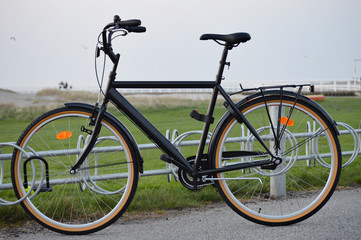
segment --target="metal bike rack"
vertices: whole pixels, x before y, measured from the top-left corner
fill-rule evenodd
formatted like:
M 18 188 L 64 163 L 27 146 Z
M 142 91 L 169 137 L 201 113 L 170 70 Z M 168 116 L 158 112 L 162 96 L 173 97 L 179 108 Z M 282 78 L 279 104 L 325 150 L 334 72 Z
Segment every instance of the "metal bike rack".
M 51 152 L 36 152 L 31 149 L 23 149 L 12 142 L 6 143 L 0 143 L 0 173 L 0 193 L 4 190 L 8 190 L 13 188 L 12 183 L 4 183 L 4 162 L 12 159 L 12 153 L 2 154 L 1 152 L 1 148 L 6 146 L 17 149 L 23 153 L 26 157 L 37 156 L 44 157 L 49 156 L 69 154 L 79 154 L 87 140 L 83 138 L 79 138 L 77 149 L 67 150 L 68 151 L 55 150 Z M 342 156 L 350 156 L 350 159 L 342 166 L 345 167 L 351 164 L 361 152 L 361 124 L 359 129 L 354 129 L 350 126 L 348 124 L 340 122 L 336 124 L 346 129 L 339 131 L 341 135 L 350 134 L 352 135 L 354 142 L 354 147 L 352 151 L 346 151 L 342 152 Z M 181 151 L 181 148 L 187 146 L 197 146 L 200 140 L 189 140 L 185 141 L 185 139 L 191 135 L 200 134 L 202 131 L 191 131 L 180 134 L 175 129 L 171 135 L 168 129 L 165 136 Z M 306 155 L 296 156 L 297 160 L 306 160 L 309 165 L 311 165 L 313 159 L 313 164 L 318 163 L 325 167 L 329 166 L 322 160 L 322 156 L 326 158 L 327 154 L 319 154 L 317 145 L 318 139 L 316 138 L 306 145 Z M 44 169 L 42 169 L 42 175 L 40 180 L 35 181 L 35 170 L 32 164 L 33 180 L 30 186 L 38 186 L 37 189 L 29 188 L 27 193 L 23 198 L 16 201 L 10 201 L 0 198 L 0 205 L 5 206 L 14 205 L 19 203 L 30 195 L 30 198 L 38 193 L 44 179 Z M 178 182 L 177 167 L 172 164 L 167 163 L 165 169 L 147 170 L 141 176 L 167 175 L 168 182 L 170 182 L 173 175 L 174 180 Z M 317 130 L 314 123 L 308 123 L 304 133 L 299 133 L 295 134 L 287 133 L 287 138 L 288 138 L 295 142 L 297 138 L 311 136 L 313 136 Z M 242 130 L 240 136 L 235 138 L 229 139 L 229 141 L 240 142 L 246 147 L 251 145 L 252 138 L 249 133 Z M 83 180 L 91 178 L 94 181 L 112 178 L 119 178 L 119 175 L 115 176 L 85 176 L 79 177 L 78 182 L 81 183 L 87 182 Z M 100 151 L 104 152 L 105 151 L 111 152 L 118 151 L 122 151 L 122 147 L 96 147 L 91 151 L 95 152 Z M 152 143 L 139 144 L 139 150 L 155 149 L 158 147 Z M 61 182 L 61 180 L 50 180 L 50 184 L 55 184 Z M 273 136 L 262 136 L 263 140 L 271 139 Z M 103 192 L 103 189 L 93 189 L 106 194 L 113 194 L 111 193 Z M 83 183 L 83 188 L 90 187 Z M 211 133 L 209 133 L 207 137 L 211 137 Z M 210 142 L 207 139 L 207 144 Z
M 15 201 L 10 201 L 0 198 L 0 205 L 3 206 L 8 206 L 15 205 L 21 202 L 30 195 L 31 195 L 34 189 L 36 176 L 35 169 L 33 164 L 31 161 L 31 164 L 33 172 L 33 180 L 31 184 L 31 186 L 27 193 L 22 198 Z M 0 192 L 3 190 L 7 189 L 12 189 L 12 186 L 12 184 L 3 184 L 4 178 L 4 162 L 5 161 L 1 160 L 1 168 L 0 187 Z M 13 143 L 0 143 L 0 154 L 1 152 L 1 148 L 5 146 L 9 146 L 19 150 L 20 151 L 26 155 L 26 157 L 29 157 L 29 154 L 22 148 Z M 38 185 L 38 187 L 34 193 L 35 194 L 36 194 L 40 191 L 41 185 Z M 44 177 L 44 173 L 42 168 L 42 175 L 40 181 L 42 182 Z M 10 185 L 11 187 L 9 188 L 6 187 L 8 185 Z M 6 188 L 2 188 L 2 186 L 5 186 Z

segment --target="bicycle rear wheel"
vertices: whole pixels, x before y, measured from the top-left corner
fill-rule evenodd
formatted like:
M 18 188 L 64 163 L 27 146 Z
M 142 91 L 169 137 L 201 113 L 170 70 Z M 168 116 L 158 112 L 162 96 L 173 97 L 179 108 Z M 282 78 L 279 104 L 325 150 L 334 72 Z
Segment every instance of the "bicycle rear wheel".
M 14 151 L 12 162 L 12 175 L 15 192 L 18 198 L 22 198 L 28 191 L 33 191 L 30 197 L 26 198 L 20 205 L 40 224 L 54 231 L 67 234 L 85 234 L 97 231 L 109 225 L 122 215 L 129 205 L 135 193 L 139 176 L 135 153 L 127 134 L 123 128 L 106 115 L 101 122 L 102 128 L 95 146 L 76 174 L 70 174 L 70 170 L 89 139 L 92 128 L 88 125 L 93 110 L 81 107 L 64 107 L 48 112 L 32 122 L 21 135 L 17 144 L 35 157 L 24 166 L 26 158 L 20 151 Z M 27 182 L 24 178 L 24 167 L 28 168 L 28 172 L 36 172 L 35 176 L 27 176 Z M 48 166 L 50 187 L 46 186 L 46 162 Z M 31 185 L 35 177 L 35 187 Z M 28 188 L 24 186 L 24 182 L 29 184 Z
M 281 99 L 279 95 L 268 95 L 268 96 L 252 99 L 239 106 L 239 110 L 244 114 L 273 154 L 282 159 L 282 163 L 273 170 L 268 168 L 256 167 L 216 174 L 216 186 L 223 198 L 232 209 L 242 216 L 256 223 L 275 226 L 292 224 L 303 220 L 314 214 L 325 204 L 332 194 L 338 182 L 341 168 L 341 152 L 337 136 L 331 123 L 314 104 L 309 104 L 306 100 L 298 99 L 296 103 L 294 98 L 290 96 L 285 96 Z M 232 115 L 228 114 L 220 122 L 215 131 L 215 138 L 212 156 L 212 163 L 214 168 L 220 168 L 242 162 L 251 162 L 270 158 L 257 139 L 252 135 L 244 124 L 240 124 Z M 320 165 L 316 160 L 320 155 L 330 168 Z M 283 131 L 283 136 L 279 146 L 275 144 L 275 135 L 279 136 Z M 307 133 L 307 129 L 310 124 L 314 124 L 316 131 Z M 241 151 L 253 152 L 253 156 L 242 156 Z M 268 116 L 264 99 L 266 102 L 270 117 Z M 255 154 L 255 152 L 262 152 L 265 154 Z

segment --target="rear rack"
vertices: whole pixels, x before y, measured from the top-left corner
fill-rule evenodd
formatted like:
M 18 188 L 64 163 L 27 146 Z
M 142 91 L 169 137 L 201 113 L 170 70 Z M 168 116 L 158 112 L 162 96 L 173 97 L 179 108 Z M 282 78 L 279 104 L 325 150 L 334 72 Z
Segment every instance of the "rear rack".
M 254 88 L 243 88 L 242 84 L 240 84 L 241 89 L 242 90 L 234 93 L 229 94 L 232 95 L 233 95 L 249 91 L 261 91 L 269 89 L 279 89 L 283 90 L 285 88 L 296 88 L 298 87 L 302 89 L 305 86 L 309 86 L 310 88 L 309 87 L 310 92 L 314 93 L 314 85 L 310 84 L 302 84 L 284 85 L 269 86 L 265 86 Z

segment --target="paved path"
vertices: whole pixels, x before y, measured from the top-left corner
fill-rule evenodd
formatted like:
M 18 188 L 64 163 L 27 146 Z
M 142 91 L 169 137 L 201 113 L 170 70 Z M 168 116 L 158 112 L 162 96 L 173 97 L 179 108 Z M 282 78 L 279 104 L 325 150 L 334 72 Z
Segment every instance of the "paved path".
M 294 225 L 283 227 L 267 227 L 255 224 L 240 217 L 224 204 L 218 204 L 209 209 L 199 210 L 180 214 L 173 211 L 166 216 L 155 219 L 151 219 L 130 221 L 123 223 L 119 220 L 114 224 L 102 231 L 86 236 L 78 236 L 72 239 L 80 240 L 87 239 L 115 239 L 119 240 L 126 239 L 132 240 L 141 239 L 150 239 L 183 240 L 195 239 L 199 240 L 240 239 L 250 240 L 255 239 L 259 240 L 264 239 L 308 239 L 333 239 L 338 240 L 345 239 L 349 240 L 356 239 L 361 239 L 361 188 L 337 191 L 326 205 L 317 213 L 312 217 L 300 223 Z M 55 233 L 44 229 L 40 227 L 35 227 L 31 233 L 26 227 L 0 233 L 0 239 L 28 239 L 45 240 L 70 239 L 70 237 Z

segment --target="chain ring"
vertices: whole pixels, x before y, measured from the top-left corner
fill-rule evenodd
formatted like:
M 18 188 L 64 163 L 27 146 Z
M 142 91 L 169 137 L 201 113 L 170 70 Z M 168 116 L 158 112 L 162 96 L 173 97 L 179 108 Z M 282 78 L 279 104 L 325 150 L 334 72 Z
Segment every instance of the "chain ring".
M 213 182 L 209 181 L 203 181 L 201 177 L 198 177 L 196 181 L 196 186 L 193 178 L 190 174 L 183 170 L 184 169 L 179 168 L 178 170 L 178 174 L 179 180 L 183 186 L 190 190 L 195 191 L 199 190 L 209 185 L 213 184 Z M 208 160 L 206 155 L 202 156 L 201 162 L 199 170 L 203 170 L 208 169 Z M 195 157 L 197 156 L 191 156 L 187 158 L 187 160 L 193 168 L 194 167 L 195 161 Z

